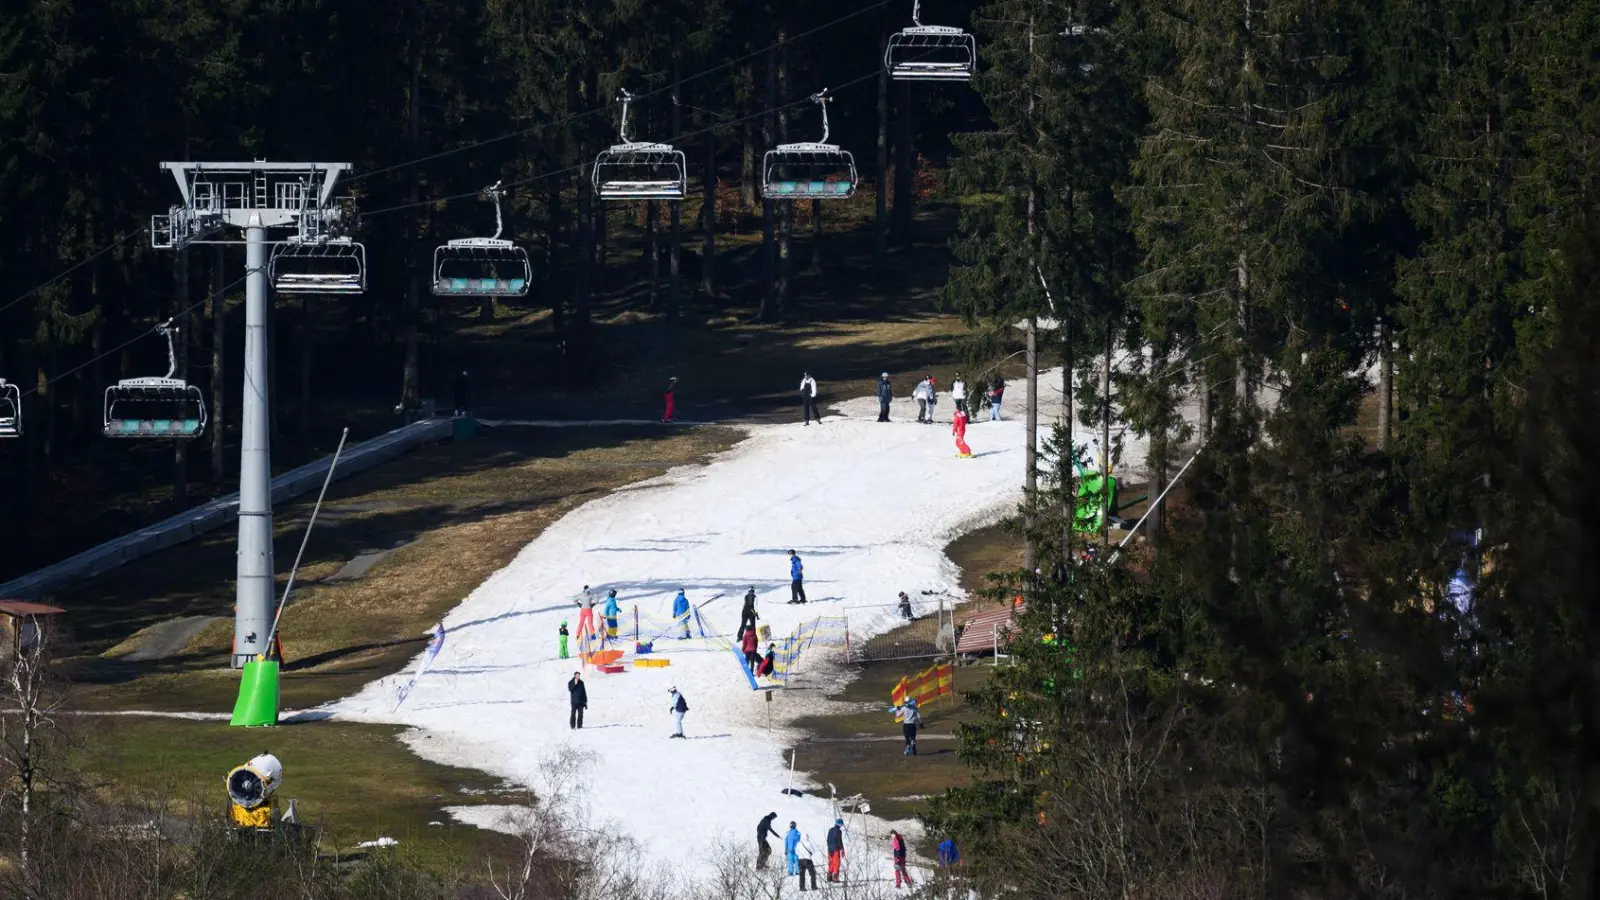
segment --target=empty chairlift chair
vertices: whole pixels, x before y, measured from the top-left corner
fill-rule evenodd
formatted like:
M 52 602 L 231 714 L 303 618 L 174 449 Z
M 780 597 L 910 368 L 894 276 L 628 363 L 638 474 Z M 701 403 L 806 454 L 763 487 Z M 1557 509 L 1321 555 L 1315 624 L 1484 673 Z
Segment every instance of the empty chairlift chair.
M 826 88 L 809 98 L 822 108 L 823 132 L 821 142 L 781 144 L 764 154 L 762 188 L 763 198 L 777 200 L 810 199 L 846 199 L 853 195 L 857 184 L 857 174 L 852 155 L 838 146 L 827 143 L 829 135 L 827 104 L 831 101 Z
M 173 336 L 178 330 L 169 321 L 157 326 L 157 330 L 167 338 L 169 367 L 167 376 L 125 379 L 106 389 L 104 405 L 104 436 L 115 438 L 187 439 L 199 437 L 205 430 L 206 410 L 201 390 L 174 375 L 176 367 Z
M 628 114 L 633 95 L 625 89 L 618 94 L 623 105 L 619 132 L 621 143 L 611 146 L 597 156 L 593 169 L 592 183 L 597 196 L 603 200 L 683 200 L 687 191 L 685 154 L 669 144 L 631 141 L 628 134 Z
M 277 292 L 287 294 L 359 294 L 365 292 L 366 270 L 364 246 L 348 237 L 293 237 L 275 246 L 269 262 L 268 272 L 271 285 Z
M 22 413 L 20 392 L 17 385 L 8 382 L 4 379 L 0 379 L 0 439 L 21 437 L 22 431 Z
M 492 238 L 468 238 L 451 240 L 436 249 L 434 259 L 432 293 L 438 296 L 488 297 L 510 297 L 527 295 L 531 278 L 531 269 L 526 251 L 509 240 L 500 239 L 503 223 L 500 201 L 503 195 L 500 182 L 484 190 L 484 196 L 496 203 L 496 230 Z
M 974 36 L 954 27 L 922 25 L 920 21 L 920 0 L 914 0 L 912 26 L 890 36 L 885 53 L 884 64 L 891 77 L 900 80 L 965 81 L 972 77 L 976 66 L 977 50 Z

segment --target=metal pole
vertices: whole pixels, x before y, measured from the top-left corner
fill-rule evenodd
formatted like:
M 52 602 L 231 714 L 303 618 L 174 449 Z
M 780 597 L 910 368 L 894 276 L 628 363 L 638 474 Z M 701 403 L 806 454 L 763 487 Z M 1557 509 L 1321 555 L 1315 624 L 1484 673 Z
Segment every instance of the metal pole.
M 267 321 L 269 312 L 266 267 L 267 246 L 265 229 L 259 215 L 252 215 L 246 228 L 246 285 L 244 387 L 241 408 L 241 441 L 235 637 L 232 661 L 233 668 L 240 668 L 267 648 L 265 643 L 271 624 L 274 602 L 269 419 Z

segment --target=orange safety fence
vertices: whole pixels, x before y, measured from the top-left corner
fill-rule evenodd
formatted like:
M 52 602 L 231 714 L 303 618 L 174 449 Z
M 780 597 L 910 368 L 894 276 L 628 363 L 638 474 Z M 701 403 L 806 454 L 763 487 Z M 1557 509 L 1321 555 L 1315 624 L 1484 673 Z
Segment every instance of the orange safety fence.
M 908 697 L 914 698 L 919 705 L 925 705 L 939 698 L 953 693 L 954 665 L 948 662 L 935 665 L 924 671 L 912 676 L 903 677 L 891 691 L 891 701 L 894 706 L 902 706 Z

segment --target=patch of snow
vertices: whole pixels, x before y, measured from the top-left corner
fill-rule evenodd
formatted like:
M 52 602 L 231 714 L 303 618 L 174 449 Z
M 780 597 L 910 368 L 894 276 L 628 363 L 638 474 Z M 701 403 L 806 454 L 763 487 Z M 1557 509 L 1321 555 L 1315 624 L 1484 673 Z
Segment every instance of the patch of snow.
M 357 845 L 358 848 L 369 848 L 398 846 L 400 841 L 386 836 L 381 836 L 375 840 L 362 842 Z
M 797 681 L 772 699 L 751 690 L 736 654 L 705 641 L 656 638 L 654 658 L 670 660 L 669 667 L 587 675 L 589 705 L 584 729 L 561 731 L 570 711 L 565 685 L 580 663 L 557 658 L 557 628 L 564 620 L 576 635 L 579 610 L 570 599 L 585 584 L 619 593 L 624 631 L 632 635 L 632 607 L 659 620 L 669 619 L 673 595 L 683 587 L 709 627 L 729 636 L 736 630 L 742 594 L 753 585 L 762 622 L 779 638 L 813 617 L 849 614 L 852 640 L 880 634 L 901 622 L 894 610 L 845 609 L 866 602 L 891 604 L 903 589 L 919 604 L 962 595 L 958 569 L 942 552 L 950 539 L 1013 512 L 1021 496 L 1024 468 L 1023 381 L 1008 385 L 1004 422 L 977 415 L 966 434 L 975 458 L 957 459 L 949 424 L 954 404 L 942 394 L 937 425 L 917 425 L 910 401 L 895 401 L 889 424 L 878 423 L 875 397 L 839 403 L 824 424 L 750 425 L 748 438 L 703 466 L 687 466 L 586 504 L 555 523 L 467 597 L 444 621 L 449 635 L 430 670 L 396 713 L 394 692 L 410 671 L 377 681 L 330 709 L 340 719 L 412 725 L 403 739 L 424 759 L 483 770 L 530 788 L 538 782 L 541 762 L 569 747 L 593 753 L 596 763 L 583 777 L 585 817 L 639 841 L 646 863 L 705 869 L 719 839 L 751 849 L 758 819 L 777 812 L 776 857 L 789 821 L 797 821 L 810 846 L 821 849 L 835 813 L 826 789 L 796 771 L 794 784 L 806 796 L 787 796 L 789 749 L 801 736 L 788 724 L 847 679 L 842 668 L 824 652 L 801 658 Z M 888 828 L 917 835 L 920 825 L 848 813 L 845 841 L 854 879 L 890 875 Z M 504 830 L 514 806 L 468 806 L 447 810 L 459 822 Z M 808 605 L 789 605 L 789 548 L 804 559 Z M 667 689 L 680 688 L 689 706 L 685 740 L 672 740 Z M 1060 371 L 1043 375 L 1043 423 L 1059 412 Z M 900 755 L 899 747 L 864 745 L 861 752 Z

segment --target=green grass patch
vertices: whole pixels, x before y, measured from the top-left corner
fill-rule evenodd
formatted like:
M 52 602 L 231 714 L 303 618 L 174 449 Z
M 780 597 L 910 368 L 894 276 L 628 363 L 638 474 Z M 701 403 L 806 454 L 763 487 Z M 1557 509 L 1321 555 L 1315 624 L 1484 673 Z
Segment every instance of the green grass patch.
M 359 842 L 388 835 L 421 861 L 455 869 L 473 857 L 510 847 L 510 838 L 452 822 L 444 807 L 513 802 L 518 795 L 484 773 L 421 761 L 395 738 L 402 729 L 397 726 L 320 722 L 266 729 L 237 729 L 220 722 L 198 722 L 164 718 L 118 717 L 93 719 L 93 740 L 80 742 L 74 759 L 96 797 L 112 805 L 135 798 L 151 802 L 196 800 L 215 808 L 220 820 L 227 812 L 224 779 L 230 770 L 262 752 L 273 752 L 284 764 L 285 778 L 278 794 L 280 815 L 293 797 L 302 823 L 322 829 L 326 850 L 351 851 Z

